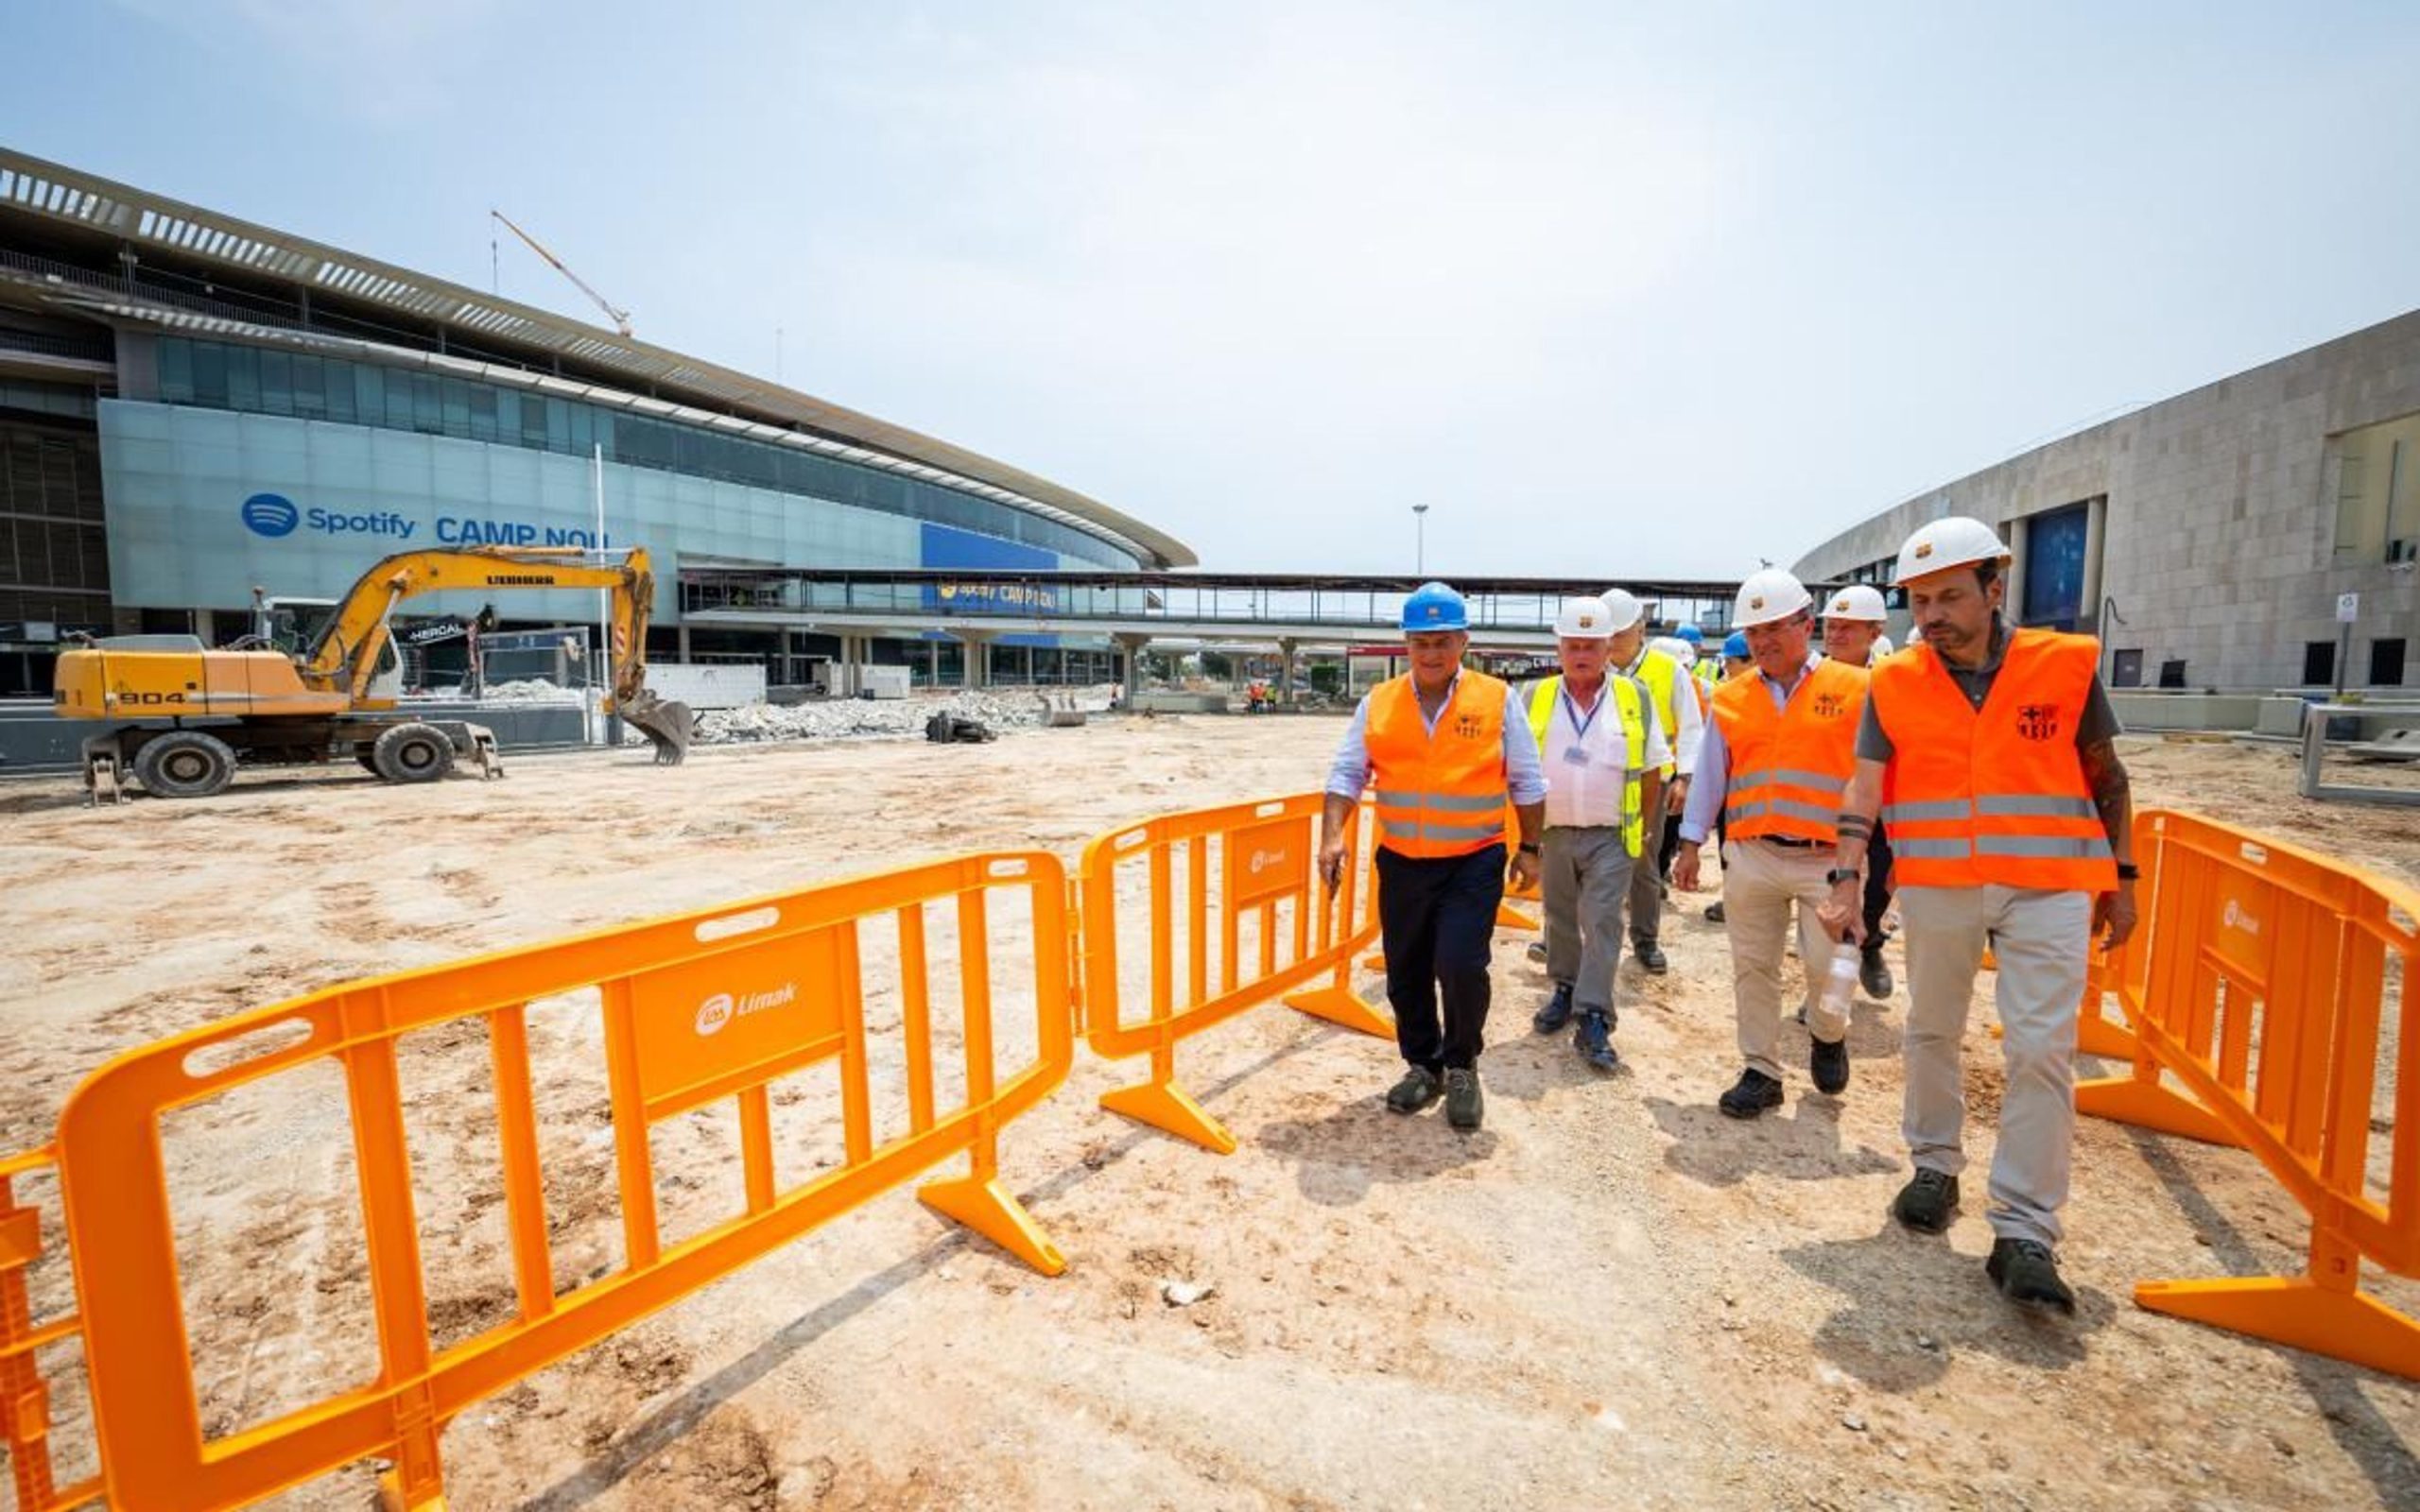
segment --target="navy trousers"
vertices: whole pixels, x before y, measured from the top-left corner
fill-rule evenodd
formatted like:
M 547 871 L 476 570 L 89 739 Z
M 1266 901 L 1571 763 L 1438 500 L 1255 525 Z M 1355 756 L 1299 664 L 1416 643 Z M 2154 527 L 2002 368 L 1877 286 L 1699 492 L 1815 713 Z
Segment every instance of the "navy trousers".
M 1406 1062 L 1431 1070 L 1476 1067 L 1491 999 L 1489 966 L 1495 919 L 1505 888 L 1506 848 L 1499 842 L 1465 855 L 1437 858 L 1408 858 L 1381 846 L 1376 852 L 1383 949 L 1387 968 L 1389 999 L 1397 1023 L 1399 1048 Z

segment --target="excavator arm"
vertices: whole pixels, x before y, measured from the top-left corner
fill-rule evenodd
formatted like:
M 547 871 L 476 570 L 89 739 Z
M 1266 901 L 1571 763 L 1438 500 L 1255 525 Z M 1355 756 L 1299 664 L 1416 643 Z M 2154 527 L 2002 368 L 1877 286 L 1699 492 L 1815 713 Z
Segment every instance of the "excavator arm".
M 362 700 L 390 636 L 394 607 L 414 595 L 451 590 L 491 594 L 500 590 L 605 589 L 610 594 L 614 679 L 610 708 L 648 736 L 661 764 L 678 764 L 685 754 L 693 726 L 687 706 L 659 698 L 646 688 L 646 642 L 653 592 L 650 558 L 642 547 L 602 557 L 579 548 L 468 547 L 399 553 L 378 561 L 350 589 L 298 668 L 304 685 Z

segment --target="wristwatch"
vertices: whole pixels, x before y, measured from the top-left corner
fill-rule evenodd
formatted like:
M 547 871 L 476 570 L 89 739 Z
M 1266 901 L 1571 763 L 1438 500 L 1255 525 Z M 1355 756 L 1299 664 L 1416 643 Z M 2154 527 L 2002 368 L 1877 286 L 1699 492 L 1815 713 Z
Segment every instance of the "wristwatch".
M 2117 864 L 2117 875 L 2120 881 L 2130 881 L 2138 880 L 2140 874 L 2138 867 L 2135 863 L 2121 862 Z
M 1853 868 L 1833 868 L 1825 873 L 1825 880 L 1827 884 L 1836 885 L 1840 883 L 1858 879 L 1860 875 L 1858 869 Z
M 1540 852 L 1541 848 L 1539 843 L 1524 841 L 1517 844 L 1518 852 L 1536 854 Z

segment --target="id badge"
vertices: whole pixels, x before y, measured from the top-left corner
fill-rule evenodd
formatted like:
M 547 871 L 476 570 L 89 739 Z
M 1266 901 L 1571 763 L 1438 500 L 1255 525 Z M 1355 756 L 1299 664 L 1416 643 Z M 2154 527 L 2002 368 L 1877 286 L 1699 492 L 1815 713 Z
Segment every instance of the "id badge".
M 1589 765 L 1589 758 L 1582 748 L 1575 745 L 1564 748 L 1561 754 L 1561 760 L 1564 765 L 1572 766 L 1584 766 Z

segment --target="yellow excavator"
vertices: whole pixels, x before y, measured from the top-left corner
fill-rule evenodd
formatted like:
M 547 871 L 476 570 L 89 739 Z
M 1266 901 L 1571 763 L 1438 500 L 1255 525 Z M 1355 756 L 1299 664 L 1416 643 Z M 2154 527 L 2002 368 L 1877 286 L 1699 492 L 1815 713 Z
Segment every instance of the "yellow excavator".
M 274 601 L 261 600 L 254 632 L 227 649 L 206 649 L 196 636 L 152 635 L 103 638 L 58 656 L 54 710 L 65 718 L 130 721 L 82 742 L 82 766 L 90 801 L 122 800 L 128 774 L 155 797 L 198 799 L 224 790 L 241 762 L 320 764 L 348 751 L 379 778 L 398 784 L 440 781 L 464 757 L 490 778 L 502 775 L 492 730 L 463 721 L 417 719 L 396 710 L 402 669 L 391 624 L 395 607 L 406 598 L 433 592 L 602 588 L 610 593 L 614 685 L 606 707 L 648 737 L 660 765 L 680 764 L 694 729 L 689 708 L 646 690 L 645 644 L 653 589 L 649 558 L 643 548 L 599 553 L 575 548 L 466 547 L 406 552 L 386 558 L 360 577 L 309 639 L 280 649 Z

